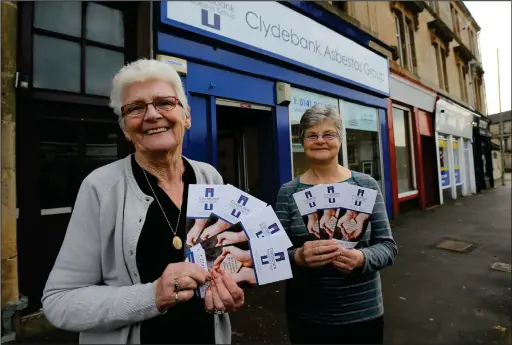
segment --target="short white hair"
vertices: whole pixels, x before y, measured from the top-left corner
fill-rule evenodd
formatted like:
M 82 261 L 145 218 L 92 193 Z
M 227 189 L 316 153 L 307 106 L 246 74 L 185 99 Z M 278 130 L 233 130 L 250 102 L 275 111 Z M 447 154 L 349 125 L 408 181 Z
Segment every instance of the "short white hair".
M 144 58 L 128 64 L 122 68 L 114 77 L 112 83 L 112 88 L 110 98 L 110 106 L 121 121 L 121 112 L 123 92 L 126 87 L 137 82 L 143 82 L 149 80 L 159 80 L 169 83 L 174 90 L 183 107 L 185 115 L 190 115 L 190 110 L 181 79 L 178 73 L 168 64 L 164 62 L 152 59 L 144 59 Z

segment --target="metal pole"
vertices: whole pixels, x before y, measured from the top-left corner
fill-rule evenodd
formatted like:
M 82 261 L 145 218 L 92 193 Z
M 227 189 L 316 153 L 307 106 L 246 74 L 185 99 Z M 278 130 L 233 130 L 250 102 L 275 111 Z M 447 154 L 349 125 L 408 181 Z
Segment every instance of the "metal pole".
M 500 142 L 501 164 L 501 178 L 502 184 L 504 187 L 505 183 L 505 171 L 504 158 L 504 154 L 503 127 L 503 121 L 501 103 L 500 79 L 499 62 L 499 49 L 497 49 L 497 60 L 498 82 L 498 88 L 499 106 L 499 110 L 500 132 Z

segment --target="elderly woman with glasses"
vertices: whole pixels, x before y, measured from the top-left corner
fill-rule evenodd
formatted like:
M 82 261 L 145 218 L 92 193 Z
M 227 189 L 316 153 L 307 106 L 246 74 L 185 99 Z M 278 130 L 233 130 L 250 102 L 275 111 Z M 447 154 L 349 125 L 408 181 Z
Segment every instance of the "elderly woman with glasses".
M 240 308 L 244 302 L 244 293 L 223 270 L 210 272 L 184 260 L 184 252 L 187 191 L 190 184 L 223 184 L 221 176 L 211 165 L 182 157 L 183 134 L 192 126 L 187 99 L 179 76 L 170 65 L 154 60 L 143 59 L 123 67 L 114 78 L 110 105 L 119 117 L 120 126 L 125 136 L 135 146 L 135 153 L 96 170 L 86 177 L 80 188 L 62 247 L 46 285 L 42 300 L 44 313 L 51 323 L 64 330 L 81 332 L 80 343 L 156 343 L 165 344 L 200 343 L 231 343 L 230 321 L 227 312 Z M 194 289 L 210 281 L 204 300 L 194 297 Z
M 283 185 L 279 192 L 275 211 L 294 244 L 289 253 L 292 262 L 293 278 L 287 281 L 286 294 L 286 310 L 291 344 L 375 344 L 382 343 L 383 333 L 383 304 L 379 271 L 387 266 L 392 265 L 397 254 L 397 247 L 392 235 L 382 195 L 378 184 L 374 178 L 365 174 L 347 169 L 338 163 L 342 131 L 341 118 L 336 109 L 316 105 L 305 112 L 300 121 L 300 136 L 310 168 L 301 176 Z M 373 213 L 369 217 L 369 225 L 356 247 L 351 249 L 343 248 L 338 241 L 330 239 L 329 233 L 314 231 L 310 221 L 305 225 L 292 195 L 297 192 L 321 184 L 339 183 L 340 182 L 354 184 L 378 191 Z M 324 224 L 331 218 L 337 216 L 334 210 L 313 221 Z M 354 218 L 355 228 L 360 227 L 365 219 L 360 219 L 347 213 L 346 218 Z M 356 233 L 364 233 L 359 228 Z

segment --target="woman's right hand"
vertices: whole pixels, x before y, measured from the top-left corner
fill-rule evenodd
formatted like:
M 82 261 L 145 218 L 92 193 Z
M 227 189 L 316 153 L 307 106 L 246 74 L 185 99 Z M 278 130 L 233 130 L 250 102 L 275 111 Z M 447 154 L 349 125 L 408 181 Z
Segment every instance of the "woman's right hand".
M 187 234 L 186 243 L 189 246 L 193 246 L 195 245 L 197 240 L 207 221 L 206 217 L 205 219 L 196 219 L 193 226 L 192 227 Z
M 203 241 L 207 240 L 207 239 L 216 235 L 222 232 L 227 229 L 230 225 L 230 224 L 220 219 L 218 221 L 205 229 L 204 230 L 200 237 L 200 240 Z
M 161 276 L 156 282 L 155 295 L 155 302 L 157 307 L 160 312 L 164 312 L 179 303 L 187 302 L 194 294 L 194 289 L 204 284 L 207 279 L 211 279 L 211 274 L 206 270 L 195 264 L 188 262 L 182 262 L 168 265 Z
M 317 240 L 306 242 L 303 246 L 295 251 L 294 259 L 296 263 L 300 266 L 307 267 L 318 267 L 323 266 L 332 262 L 341 252 L 341 245 L 337 241 L 333 240 Z
M 242 267 L 252 267 L 252 260 L 250 250 L 243 250 L 237 247 L 233 246 L 227 246 L 223 247 L 223 251 L 215 261 L 213 265 L 213 269 L 218 269 L 220 265 L 227 255 L 230 254 L 239 262 L 242 263 Z

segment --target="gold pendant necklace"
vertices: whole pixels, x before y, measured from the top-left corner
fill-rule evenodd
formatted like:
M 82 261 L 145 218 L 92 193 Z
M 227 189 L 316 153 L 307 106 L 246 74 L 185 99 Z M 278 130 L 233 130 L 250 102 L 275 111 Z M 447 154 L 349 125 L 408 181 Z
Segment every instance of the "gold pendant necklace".
M 150 182 L 144 169 L 142 169 L 149 186 L 161 210 L 163 215 L 171 230 L 174 236 L 172 242 L 175 249 L 179 250 L 182 248 L 183 244 L 181 239 L 177 234 L 181 213 L 181 206 L 179 209 L 179 213 L 178 220 L 176 224 L 176 230 L 174 230 L 169 221 L 162 207 Z

